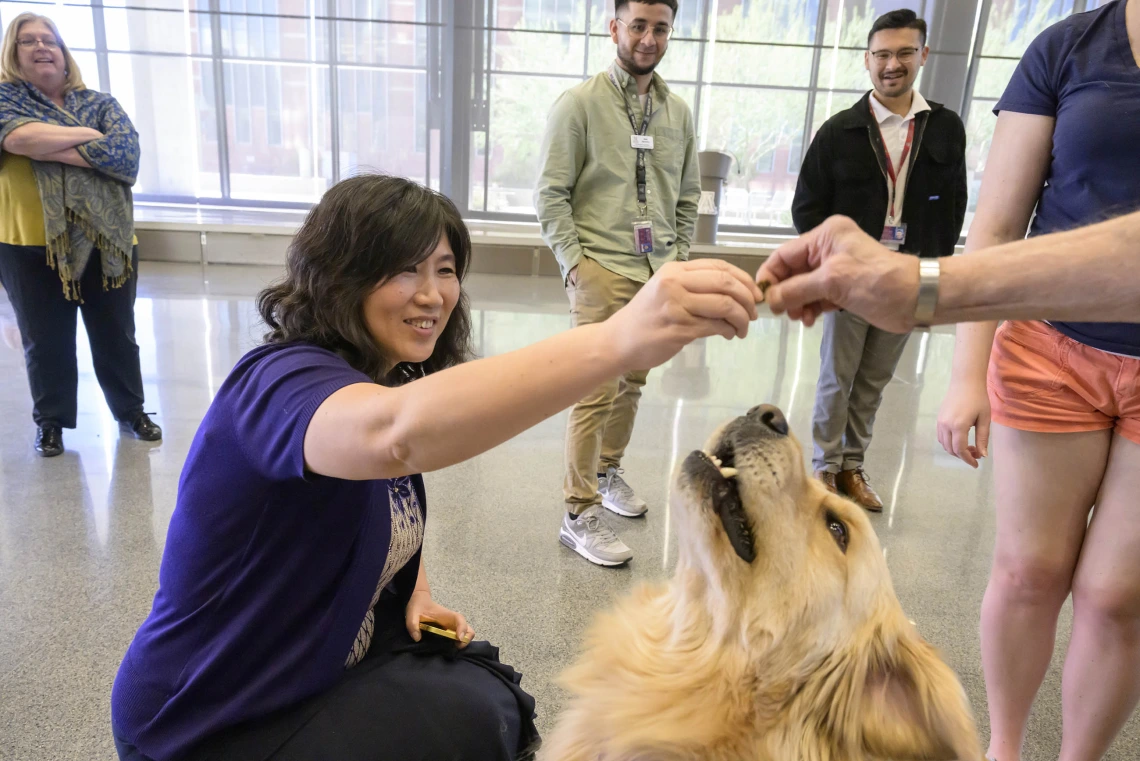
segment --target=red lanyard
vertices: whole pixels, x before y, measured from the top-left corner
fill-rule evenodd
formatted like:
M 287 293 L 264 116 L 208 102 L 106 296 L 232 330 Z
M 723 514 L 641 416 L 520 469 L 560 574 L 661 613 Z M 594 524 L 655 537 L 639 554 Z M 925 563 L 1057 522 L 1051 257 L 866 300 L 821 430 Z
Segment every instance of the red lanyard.
M 897 175 L 885 139 L 882 134 L 881 126 L 876 117 L 876 125 L 878 126 L 886 157 L 887 169 L 890 180 L 890 206 L 889 215 L 892 220 L 894 219 L 894 201 L 895 187 L 897 183 Z M 904 167 L 912 145 L 916 120 L 913 117 L 910 121 L 906 140 L 900 158 L 900 167 Z M 874 116 L 873 109 L 871 114 Z

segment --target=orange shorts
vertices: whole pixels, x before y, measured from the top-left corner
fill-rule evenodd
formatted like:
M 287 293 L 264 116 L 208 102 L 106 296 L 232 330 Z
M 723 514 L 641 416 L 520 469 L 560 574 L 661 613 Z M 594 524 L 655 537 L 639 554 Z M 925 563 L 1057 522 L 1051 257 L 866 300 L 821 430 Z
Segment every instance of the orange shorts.
M 1087 346 L 1066 336 L 1044 322 L 1013 321 L 1004 323 L 998 330 L 992 351 L 987 381 L 993 421 L 1013 429 L 1038 432 L 1082 432 L 1111 429 L 1140 445 L 1140 359 L 1116 355 Z

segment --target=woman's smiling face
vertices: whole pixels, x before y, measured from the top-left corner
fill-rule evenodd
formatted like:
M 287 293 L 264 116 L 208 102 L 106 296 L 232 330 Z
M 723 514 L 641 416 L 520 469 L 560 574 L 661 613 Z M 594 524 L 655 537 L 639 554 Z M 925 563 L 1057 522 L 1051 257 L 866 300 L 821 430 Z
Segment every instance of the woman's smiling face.
M 52 93 L 60 88 L 66 81 L 66 63 L 59 39 L 48 25 L 37 19 L 23 24 L 17 33 L 18 60 L 23 77 L 43 92 Z
M 389 370 L 402 362 L 423 362 L 431 357 L 437 341 L 460 297 L 461 289 L 456 267 L 456 259 L 446 235 L 442 235 L 432 253 L 416 266 L 396 275 L 375 288 L 364 300 L 364 318 L 369 331 L 390 364 Z

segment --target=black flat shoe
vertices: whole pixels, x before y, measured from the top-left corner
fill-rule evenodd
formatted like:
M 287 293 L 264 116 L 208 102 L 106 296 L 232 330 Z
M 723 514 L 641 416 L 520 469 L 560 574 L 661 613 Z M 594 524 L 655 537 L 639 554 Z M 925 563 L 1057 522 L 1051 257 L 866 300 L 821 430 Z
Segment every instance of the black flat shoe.
M 162 429 L 150 419 L 146 412 L 138 414 L 131 422 L 120 421 L 120 429 L 124 432 L 131 433 L 135 438 L 146 441 L 160 441 L 162 438 Z
M 43 457 L 53 457 L 61 455 L 64 451 L 61 427 L 53 425 L 38 426 L 34 447 L 37 452 Z

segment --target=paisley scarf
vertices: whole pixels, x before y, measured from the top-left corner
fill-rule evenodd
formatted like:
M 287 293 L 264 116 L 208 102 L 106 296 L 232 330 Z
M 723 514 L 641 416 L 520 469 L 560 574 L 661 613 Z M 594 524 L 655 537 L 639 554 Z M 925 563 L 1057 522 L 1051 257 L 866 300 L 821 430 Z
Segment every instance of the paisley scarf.
M 26 82 L 0 82 L 0 142 L 15 128 L 34 122 L 70 127 L 82 126 L 98 130 L 104 134 L 103 138 L 77 146 L 77 150 L 90 165 L 90 169 L 54 162 L 32 161 L 44 212 L 48 264 L 59 272 L 66 298 L 75 300 L 81 299 L 79 283 L 94 249 L 100 251 L 104 289 L 119 287 L 130 277 L 134 229 L 131 185 L 136 181 L 140 156 L 138 135 L 132 123 L 117 101 L 111 95 L 88 89 L 72 91 L 66 95 L 62 110 L 34 86 Z

